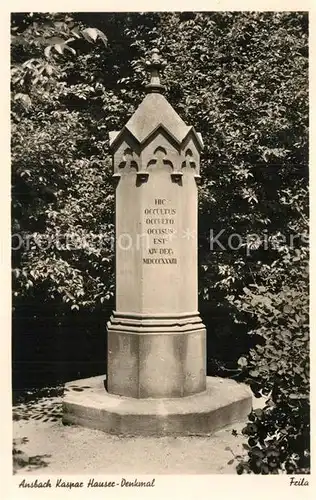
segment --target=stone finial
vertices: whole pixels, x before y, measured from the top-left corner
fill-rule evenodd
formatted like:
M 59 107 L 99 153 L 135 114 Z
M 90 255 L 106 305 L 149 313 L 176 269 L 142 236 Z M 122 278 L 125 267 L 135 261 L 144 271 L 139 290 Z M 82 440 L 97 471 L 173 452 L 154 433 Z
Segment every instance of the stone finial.
M 151 93 L 156 92 L 160 93 L 164 91 L 165 87 L 160 83 L 159 71 L 163 69 L 166 65 L 166 61 L 161 60 L 158 48 L 151 51 L 151 59 L 146 61 L 146 66 L 148 70 L 151 74 L 150 83 L 145 86 L 147 93 Z

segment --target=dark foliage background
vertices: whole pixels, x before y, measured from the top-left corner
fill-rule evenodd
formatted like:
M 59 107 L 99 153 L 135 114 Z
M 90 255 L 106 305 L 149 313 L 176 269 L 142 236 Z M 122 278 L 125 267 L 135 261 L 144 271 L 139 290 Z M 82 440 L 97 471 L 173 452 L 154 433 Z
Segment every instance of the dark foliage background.
M 12 239 L 13 333 L 13 385 L 17 392 L 26 387 L 104 372 L 106 355 L 105 325 L 113 306 L 114 287 L 112 238 L 113 231 L 114 188 L 111 183 L 111 159 L 108 146 L 108 131 L 121 129 L 142 99 L 146 76 L 143 63 L 151 48 L 158 47 L 168 63 L 164 76 L 167 98 L 184 120 L 202 133 L 205 145 L 202 161 L 202 183 L 199 189 L 199 278 L 200 310 L 208 332 L 208 373 L 248 380 L 257 396 L 268 394 L 270 403 L 262 413 L 251 416 L 251 427 L 245 431 L 249 439 L 249 458 L 240 462 L 238 470 L 268 473 L 280 470 L 307 472 L 309 456 L 308 209 L 308 18 L 306 13 L 286 12 L 185 12 L 180 13 L 16 13 L 12 15 Z M 63 245 L 62 237 L 67 231 L 91 243 L 80 250 Z M 210 230 L 224 232 L 220 240 L 224 250 L 217 245 L 210 251 Z M 233 233 L 240 235 L 242 245 L 236 250 L 227 249 L 227 239 Z M 107 238 L 101 248 L 93 238 L 97 233 Z M 60 234 L 58 247 L 44 243 Z

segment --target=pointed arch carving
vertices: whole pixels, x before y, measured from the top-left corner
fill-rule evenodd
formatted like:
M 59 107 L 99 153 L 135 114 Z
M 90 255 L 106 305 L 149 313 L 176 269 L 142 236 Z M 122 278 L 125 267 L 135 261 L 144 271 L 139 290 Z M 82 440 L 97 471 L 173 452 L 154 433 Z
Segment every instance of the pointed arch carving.
M 167 152 L 166 149 L 161 146 L 158 146 L 154 151 L 153 155 L 154 157 L 148 162 L 147 167 L 148 169 L 152 166 L 157 165 L 173 168 L 173 164 L 167 156 Z
M 135 156 L 133 150 L 129 147 L 128 147 L 123 151 L 122 160 L 118 166 L 119 170 L 129 171 L 133 169 L 137 171 L 138 171 L 139 167 L 138 163 L 135 158 Z
M 184 155 L 184 160 L 182 163 L 182 168 L 190 168 L 195 169 L 196 167 L 196 163 L 191 149 L 189 148 L 187 148 Z

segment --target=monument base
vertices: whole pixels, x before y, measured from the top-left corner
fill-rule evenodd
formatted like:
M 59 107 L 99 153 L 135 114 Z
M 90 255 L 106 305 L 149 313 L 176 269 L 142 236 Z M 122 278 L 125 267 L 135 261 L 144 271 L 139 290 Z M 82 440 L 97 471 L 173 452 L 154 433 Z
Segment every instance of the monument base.
M 107 387 L 109 392 L 114 395 L 138 399 L 157 398 L 180 398 L 200 393 L 206 389 L 206 330 L 198 312 L 178 314 L 174 316 L 144 315 L 121 313 L 114 311 L 107 325 L 108 340 L 107 345 Z
M 250 389 L 245 384 L 239 384 L 232 380 L 215 377 L 207 377 L 207 387 L 205 392 L 181 398 L 151 399 L 136 399 L 113 395 L 108 393 L 105 388 L 106 377 L 103 375 L 95 377 L 70 382 L 65 385 L 65 394 L 63 402 L 63 423 L 79 425 L 112 434 L 130 436 L 154 436 L 177 435 L 181 436 L 198 435 L 203 436 L 210 435 L 215 431 L 232 424 L 246 419 L 252 408 L 252 397 Z

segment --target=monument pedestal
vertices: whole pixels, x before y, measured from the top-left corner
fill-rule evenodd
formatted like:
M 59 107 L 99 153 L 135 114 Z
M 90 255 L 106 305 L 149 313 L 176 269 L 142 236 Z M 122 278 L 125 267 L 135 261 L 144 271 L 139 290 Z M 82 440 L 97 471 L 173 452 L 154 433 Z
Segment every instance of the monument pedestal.
M 194 395 L 178 398 L 155 398 L 137 399 L 130 397 L 117 396 L 109 393 L 105 390 L 106 382 L 105 376 L 98 376 L 87 379 L 67 383 L 65 387 L 66 393 L 63 403 L 63 423 L 79 425 L 113 434 L 127 436 L 156 436 L 177 435 L 186 436 L 193 435 L 207 436 L 222 428 L 244 420 L 251 410 L 252 404 L 251 390 L 245 384 L 239 384 L 232 380 L 213 377 L 206 377 L 206 390 Z
M 107 389 L 111 394 L 135 398 L 173 398 L 187 396 L 205 391 L 206 387 L 206 330 L 198 314 L 183 314 L 172 317 L 131 314 L 123 314 L 114 312 L 108 326 Z

